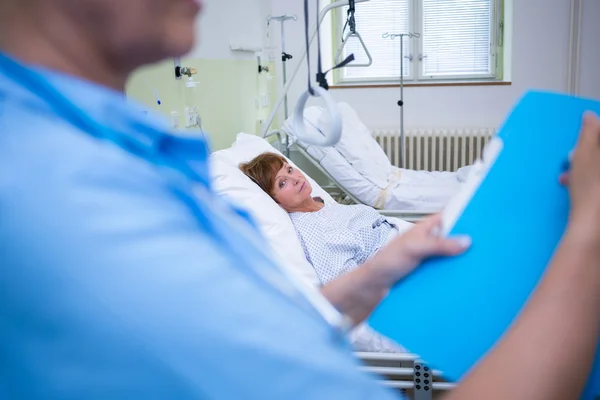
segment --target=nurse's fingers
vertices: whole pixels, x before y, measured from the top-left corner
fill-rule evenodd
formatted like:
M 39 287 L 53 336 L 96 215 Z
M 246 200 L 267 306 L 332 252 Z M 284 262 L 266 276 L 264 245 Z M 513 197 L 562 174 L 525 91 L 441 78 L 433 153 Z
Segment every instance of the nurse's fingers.
M 435 256 L 453 256 L 461 254 L 471 246 L 471 238 L 466 235 L 461 235 L 449 238 L 432 237 L 422 242 L 420 252 L 421 252 L 420 257 L 425 258 Z
M 568 186 L 569 182 L 569 174 L 567 173 L 562 173 L 559 177 L 559 183 L 564 186 Z
M 583 117 L 581 130 L 579 136 L 577 145 L 573 153 L 568 178 L 562 180 L 568 182 L 569 193 L 571 201 L 571 205 L 572 215 L 582 217 L 574 219 L 580 219 L 584 222 L 588 220 L 600 210 L 600 120 L 594 113 L 588 112 Z

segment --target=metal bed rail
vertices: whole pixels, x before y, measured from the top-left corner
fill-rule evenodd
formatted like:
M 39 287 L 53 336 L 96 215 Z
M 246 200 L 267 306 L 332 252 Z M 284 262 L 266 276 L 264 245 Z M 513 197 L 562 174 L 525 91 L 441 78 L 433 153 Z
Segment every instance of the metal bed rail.
M 364 364 L 360 368 L 361 370 L 371 374 L 376 375 L 383 385 L 404 391 L 410 391 L 410 393 L 405 393 L 414 400 L 432 400 L 437 392 L 450 390 L 454 388 L 455 384 L 443 380 L 443 375 L 442 371 L 432 369 L 415 354 L 405 353 L 386 353 L 364 352 L 355 352 L 356 357 Z

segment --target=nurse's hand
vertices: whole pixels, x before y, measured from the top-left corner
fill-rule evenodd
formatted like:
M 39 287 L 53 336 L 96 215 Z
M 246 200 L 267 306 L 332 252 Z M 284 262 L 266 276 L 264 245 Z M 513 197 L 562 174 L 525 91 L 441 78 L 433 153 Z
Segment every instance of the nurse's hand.
M 344 313 L 357 324 L 366 319 L 371 312 L 388 292 L 392 285 L 415 269 L 425 259 L 432 256 L 453 256 L 463 253 L 470 245 L 470 239 L 465 237 L 448 239 L 439 236 L 441 217 L 436 215 L 417 224 L 408 231 L 394 239 L 360 267 L 328 283 L 321 288 L 321 292 L 336 308 Z
M 561 182 L 568 186 L 571 202 L 571 212 L 570 225 L 587 226 L 594 228 L 600 225 L 600 119 L 592 113 L 586 113 L 583 118 L 582 125 L 577 145 L 574 151 L 570 171 L 561 177 Z
M 397 237 L 370 259 L 367 265 L 385 281 L 390 286 L 414 270 L 421 262 L 430 257 L 437 256 L 454 256 L 462 253 L 469 248 L 471 241 L 469 237 L 462 237 L 445 238 L 440 236 L 441 228 L 441 215 L 435 215 L 422 221 L 403 234 Z

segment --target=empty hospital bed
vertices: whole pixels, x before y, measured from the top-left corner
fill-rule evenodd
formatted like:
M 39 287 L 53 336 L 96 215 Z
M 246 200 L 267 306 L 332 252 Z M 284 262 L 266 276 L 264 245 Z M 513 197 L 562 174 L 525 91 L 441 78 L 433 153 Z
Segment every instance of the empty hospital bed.
M 274 256 L 279 260 L 280 264 L 307 286 L 316 288 L 320 282 L 311 264 L 307 261 L 288 214 L 279 206 L 249 178 L 240 171 L 238 167 L 241 162 L 247 161 L 264 152 L 281 153 L 266 141 L 258 136 L 240 133 L 231 147 L 211 154 L 210 160 L 215 190 L 230 201 L 234 202 L 247 210 L 251 214 L 266 238 Z M 356 347 L 356 356 L 362 360 L 364 369 L 382 378 L 382 383 L 406 391 L 408 396 L 417 399 L 430 399 L 434 390 L 446 390 L 451 388 L 452 384 L 439 381 L 441 372 L 430 370 L 427 365 L 422 363 L 416 355 L 405 352 L 401 349 L 392 353 L 379 349 L 372 350 Z M 307 176 L 313 188 L 313 195 L 322 197 L 325 201 L 336 201 L 311 178 Z M 409 324 L 406 329 L 415 329 Z
M 399 168 L 394 166 L 353 109 L 346 103 L 337 103 L 342 121 L 342 135 L 340 141 L 333 146 L 325 147 L 307 144 L 297 139 L 291 117 L 284 122 L 283 129 L 269 133 L 279 135 L 283 143 L 293 146 L 346 193 L 351 200 L 372 206 L 377 209 L 392 210 L 403 210 L 424 215 L 439 212 L 459 190 L 468 177 L 471 167 L 462 167 L 457 172 L 439 171 L 419 171 Z M 313 106 L 305 109 L 304 113 L 305 129 L 318 134 L 327 129 L 329 115 L 319 107 Z

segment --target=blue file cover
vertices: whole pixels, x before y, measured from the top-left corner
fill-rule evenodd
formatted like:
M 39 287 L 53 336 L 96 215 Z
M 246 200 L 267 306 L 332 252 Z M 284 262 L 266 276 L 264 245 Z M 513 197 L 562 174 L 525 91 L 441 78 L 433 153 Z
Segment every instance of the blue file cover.
M 470 180 L 471 189 L 466 188 L 444 211 L 444 222 L 447 234 L 469 234 L 473 241 L 470 250 L 458 257 L 430 259 L 395 287 L 367 321 L 375 329 L 393 339 L 444 373 L 449 380 L 457 381 L 490 349 L 511 323 L 535 287 L 549 262 L 566 226 L 569 208 L 568 190 L 559 184 L 558 179 L 570 151 L 576 144 L 584 112 L 589 109 L 600 116 L 600 102 L 551 93 L 529 92 L 517 104 L 484 155 L 484 169 L 479 179 Z M 591 399 L 600 392 L 600 364 L 596 362 L 583 398 Z

